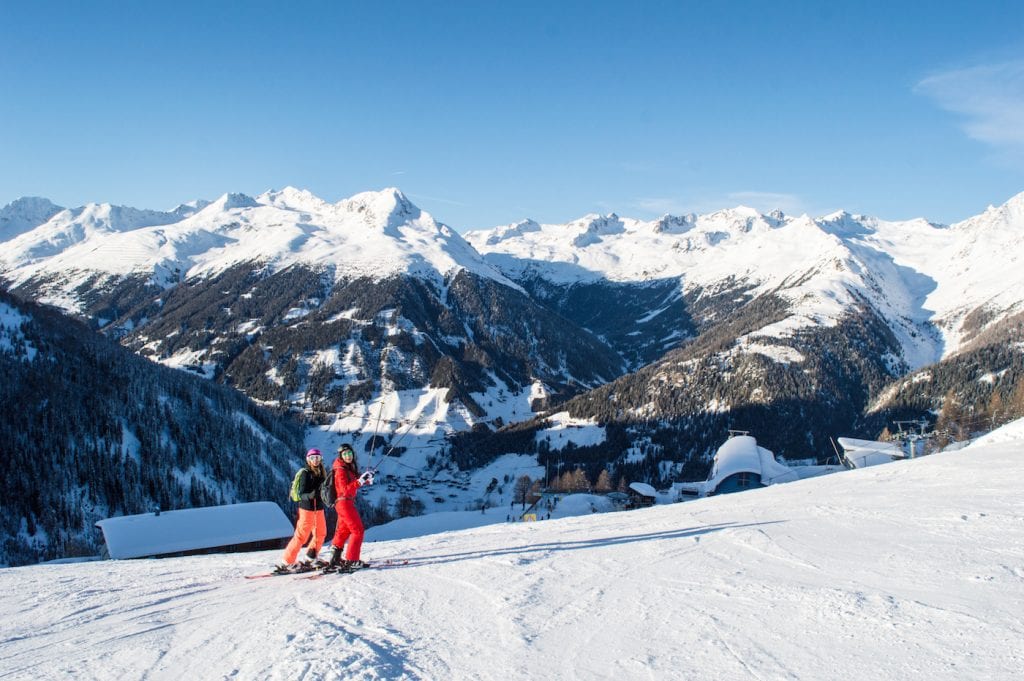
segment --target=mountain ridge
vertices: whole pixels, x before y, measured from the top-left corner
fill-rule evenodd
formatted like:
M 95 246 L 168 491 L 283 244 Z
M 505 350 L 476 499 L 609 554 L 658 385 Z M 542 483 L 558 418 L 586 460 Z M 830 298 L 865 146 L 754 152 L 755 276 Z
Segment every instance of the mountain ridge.
M 832 323 L 854 300 L 852 293 L 865 296 L 889 317 L 912 366 L 923 366 L 956 352 L 962 343 L 964 318 L 980 307 L 995 307 L 998 318 L 1024 308 L 1021 296 L 1013 293 L 1024 285 L 1024 268 L 1013 268 L 1015 233 L 1024 229 L 1024 192 L 982 214 L 948 227 L 920 219 L 892 222 L 841 211 L 816 219 L 805 216 L 764 215 L 743 207 L 702 215 L 641 221 L 609 216 L 592 216 L 560 225 L 520 224 L 468 232 L 466 238 L 488 259 L 512 278 L 542 277 L 556 285 L 571 286 L 586 279 L 631 282 L 678 276 L 683 290 L 713 287 L 733 276 L 748 279 L 760 292 L 783 291 L 804 308 L 795 328 L 816 323 Z M 942 338 L 938 346 L 921 333 L 927 326 L 939 327 Z M 620 234 L 591 227 L 611 220 L 623 225 Z M 675 228 L 665 229 L 668 220 Z
M 104 279 L 176 269 L 180 278 L 215 275 L 241 262 L 260 262 L 276 270 L 298 263 L 337 266 L 337 272 L 384 278 L 405 271 L 440 279 L 462 268 L 514 288 L 518 287 L 484 262 L 459 234 L 418 208 L 396 188 L 367 192 L 330 204 L 304 190 L 287 187 L 281 191 L 271 190 L 256 197 L 227 193 L 212 202 L 198 202 L 169 214 L 93 203 L 79 209 L 64 209 L 55 216 L 0 245 L 0 268 L 11 285 L 16 287 L 34 279 L 44 279 L 67 271 L 92 272 Z M 81 313 L 64 295 L 39 299 Z M 152 282 L 160 287 L 174 283 L 156 275 Z

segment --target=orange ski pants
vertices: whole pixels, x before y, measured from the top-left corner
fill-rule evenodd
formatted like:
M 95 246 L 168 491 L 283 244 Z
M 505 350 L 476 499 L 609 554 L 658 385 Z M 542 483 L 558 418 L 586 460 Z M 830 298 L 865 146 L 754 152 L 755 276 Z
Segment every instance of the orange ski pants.
M 289 565 L 295 562 L 301 548 L 309 538 L 308 548 L 313 548 L 318 554 L 323 544 L 326 536 L 326 525 L 325 514 L 323 510 L 310 511 L 300 508 L 294 535 L 285 549 L 282 560 Z

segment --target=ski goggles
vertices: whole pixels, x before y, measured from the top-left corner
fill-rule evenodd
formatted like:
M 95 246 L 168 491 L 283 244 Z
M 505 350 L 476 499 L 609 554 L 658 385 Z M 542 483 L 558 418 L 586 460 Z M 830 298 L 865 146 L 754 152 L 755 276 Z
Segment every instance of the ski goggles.
M 346 448 L 347 449 L 339 449 L 338 453 L 341 457 L 346 458 L 350 458 L 354 457 L 354 451 Z
M 323 460 L 321 455 L 311 455 L 306 457 L 308 462 L 309 461 L 315 463 L 319 463 Z

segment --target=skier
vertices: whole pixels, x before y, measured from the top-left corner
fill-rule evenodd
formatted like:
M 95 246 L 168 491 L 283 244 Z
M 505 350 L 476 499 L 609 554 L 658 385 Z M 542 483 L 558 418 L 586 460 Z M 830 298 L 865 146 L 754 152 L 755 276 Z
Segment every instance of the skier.
M 284 564 L 277 566 L 276 572 L 291 572 L 308 570 L 314 567 L 313 562 L 317 557 L 326 536 L 326 522 L 324 510 L 319 495 L 319 487 L 326 477 L 322 454 L 319 449 L 311 448 L 306 452 L 306 465 L 296 473 L 292 483 L 290 497 L 299 504 L 298 518 L 294 535 L 285 549 L 283 556 Z M 302 547 L 306 542 L 308 536 L 309 542 L 306 548 L 306 560 L 300 563 L 295 562 Z
M 364 536 L 364 526 L 355 505 L 356 493 L 361 486 L 373 484 L 374 480 L 373 472 L 369 470 L 359 474 L 355 458 L 355 453 L 350 445 L 346 443 L 338 447 L 338 457 L 332 465 L 337 499 L 335 506 L 338 518 L 336 530 L 331 543 L 332 549 L 329 568 L 354 569 L 366 567 L 366 563 L 360 560 L 360 551 Z M 348 545 L 342 561 L 342 551 L 347 541 Z

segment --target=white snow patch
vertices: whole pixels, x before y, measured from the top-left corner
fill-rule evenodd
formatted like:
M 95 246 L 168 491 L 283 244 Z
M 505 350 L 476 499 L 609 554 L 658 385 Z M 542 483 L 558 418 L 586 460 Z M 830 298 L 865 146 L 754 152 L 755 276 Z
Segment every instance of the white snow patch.
M 182 350 L 166 358 L 156 358 L 155 361 L 166 366 L 178 369 L 185 369 L 204 377 L 208 379 L 212 379 L 216 372 L 217 364 L 213 362 L 203 361 L 207 354 L 206 350 Z
M 566 412 L 560 412 L 548 417 L 552 425 L 536 433 L 534 441 L 547 443 L 551 450 L 560 450 L 571 444 L 578 447 L 599 444 L 606 439 L 606 431 L 604 427 L 600 426 L 593 420 L 573 418 Z

